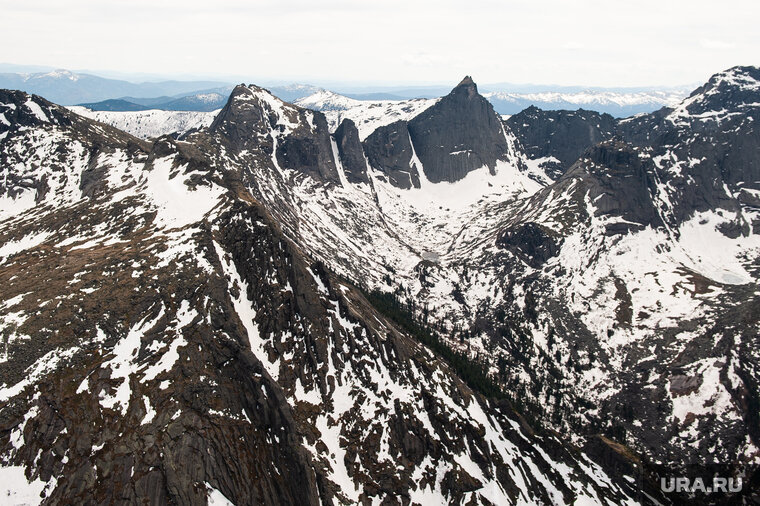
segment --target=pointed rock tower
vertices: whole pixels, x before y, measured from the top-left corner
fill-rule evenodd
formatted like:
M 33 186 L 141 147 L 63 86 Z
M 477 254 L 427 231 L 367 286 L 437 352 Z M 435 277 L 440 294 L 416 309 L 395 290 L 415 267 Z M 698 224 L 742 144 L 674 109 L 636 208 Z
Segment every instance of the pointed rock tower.
M 422 165 L 425 174 L 431 182 L 454 182 L 466 176 L 469 172 L 485 166 L 493 173 L 497 160 L 507 159 L 508 148 L 501 121 L 489 101 L 478 93 L 477 86 L 470 76 L 466 76 L 453 90 L 436 104 L 409 121 L 408 128 L 415 151 Z

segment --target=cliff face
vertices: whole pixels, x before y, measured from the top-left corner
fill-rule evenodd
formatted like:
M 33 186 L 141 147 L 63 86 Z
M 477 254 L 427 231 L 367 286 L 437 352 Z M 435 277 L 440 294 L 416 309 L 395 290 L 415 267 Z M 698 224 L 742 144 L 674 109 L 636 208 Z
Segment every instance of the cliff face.
M 344 119 L 334 133 L 334 138 L 337 145 L 338 152 L 347 180 L 351 183 L 369 183 L 367 171 L 367 166 L 358 130 L 354 122 L 349 119 Z
M 419 173 L 419 168 L 414 158 L 414 149 L 411 142 L 407 121 L 400 120 L 385 126 L 380 127 L 367 137 L 363 144 L 366 155 L 371 167 L 381 172 L 393 186 L 403 189 L 420 188 Z
M 506 119 L 505 124 L 516 136 L 528 157 L 539 160 L 545 171 L 554 179 L 558 178 L 589 148 L 614 136 L 617 122 L 612 116 L 591 111 L 580 110 L 574 111 L 546 111 L 532 106 Z
M 324 115 L 318 112 L 302 109 L 280 101 L 266 90 L 255 86 L 238 85 L 233 91 L 227 103 L 211 125 L 208 131 L 223 137 L 230 150 L 238 153 L 248 150 L 264 150 L 272 156 L 280 168 L 293 170 L 307 175 L 320 181 L 332 183 L 340 183 L 332 150 L 330 133 Z
M 497 161 L 507 159 L 508 148 L 501 122 L 490 103 L 478 93 L 476 85 L 468 75 L 447 96 L 409 121 L 409 133 L 417 155 L 429 180 L 435 183 L 443 181 L 452 182 L 460 180 L 470 172 L 485 166 L 493 173 Z

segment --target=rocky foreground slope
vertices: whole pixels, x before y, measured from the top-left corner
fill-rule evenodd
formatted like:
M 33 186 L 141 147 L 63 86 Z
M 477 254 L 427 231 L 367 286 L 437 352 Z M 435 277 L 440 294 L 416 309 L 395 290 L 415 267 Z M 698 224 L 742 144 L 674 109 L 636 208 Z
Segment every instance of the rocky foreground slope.
M 760 70 L 739 66 L 717 75 L 677 107 L 622 120 L 583 111 L 549 113 L 531 108 L 502 122 L 468 77 L 442 99 L 343 109 L 339 118 L 287 104 L 256 86 L 238 86 L 209 127 L 148 143 L 24 93 L 2 92 L 0 128 L 0 277 L 3 283 L 0 323 L 5 348 L 0 369 L 0 431 L 4 482 L 15 498 L 33 501 L 202 503 L 223 498 L 237 504 L 440 504 L 610 504 L 717 500 L 709 497 L 658 496 L 657 478 L 718 469 L 725 474 L 745 473 L 744 498 L 752 497 L 758 459 L 758 278 L 760 195 L 758 116 Z M 483 368 L 511 401 L 486 399 L 463 383 L 455 370 L 373 308 L 354 286 L 394 293 L 446 344 Z

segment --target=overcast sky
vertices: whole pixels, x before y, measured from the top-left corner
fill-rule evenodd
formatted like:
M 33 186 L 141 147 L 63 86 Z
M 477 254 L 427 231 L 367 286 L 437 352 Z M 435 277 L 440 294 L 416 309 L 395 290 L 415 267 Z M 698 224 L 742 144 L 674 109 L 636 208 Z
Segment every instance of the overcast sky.
M 421 0 L 359 1 L 277 0 L 253 1 L 231 0 L 0 0 L 3 28 L 0 61 L 7 63 L 47 65 L 59 68 L 105 70 L 184 76 L 246 77 L 251 80 L 393 84 L 454 83 L 467 73 L 480 83 L 502 82 L 599 86 L 681 85 L 705 81 L 711 74 L 734 65 L 760 65 L 760 1 L 706 1 L 524 0 L 514 1 L 478 0 Z

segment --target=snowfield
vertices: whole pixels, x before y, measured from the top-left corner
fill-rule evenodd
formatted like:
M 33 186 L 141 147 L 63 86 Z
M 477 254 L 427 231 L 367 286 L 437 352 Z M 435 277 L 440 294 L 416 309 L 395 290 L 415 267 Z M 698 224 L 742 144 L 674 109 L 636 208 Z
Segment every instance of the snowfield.
M 172 111 L 156 110 L 134 111 L 94 111 L 82 106 L 70 106 L 69 109 L 76 113 L 89 118 L 112 126 L 142 139 L 156 138 L 165 135 L 185 133 L 190 130 L 208 127 L 219 111 L 204 112 L 194 111 Z

